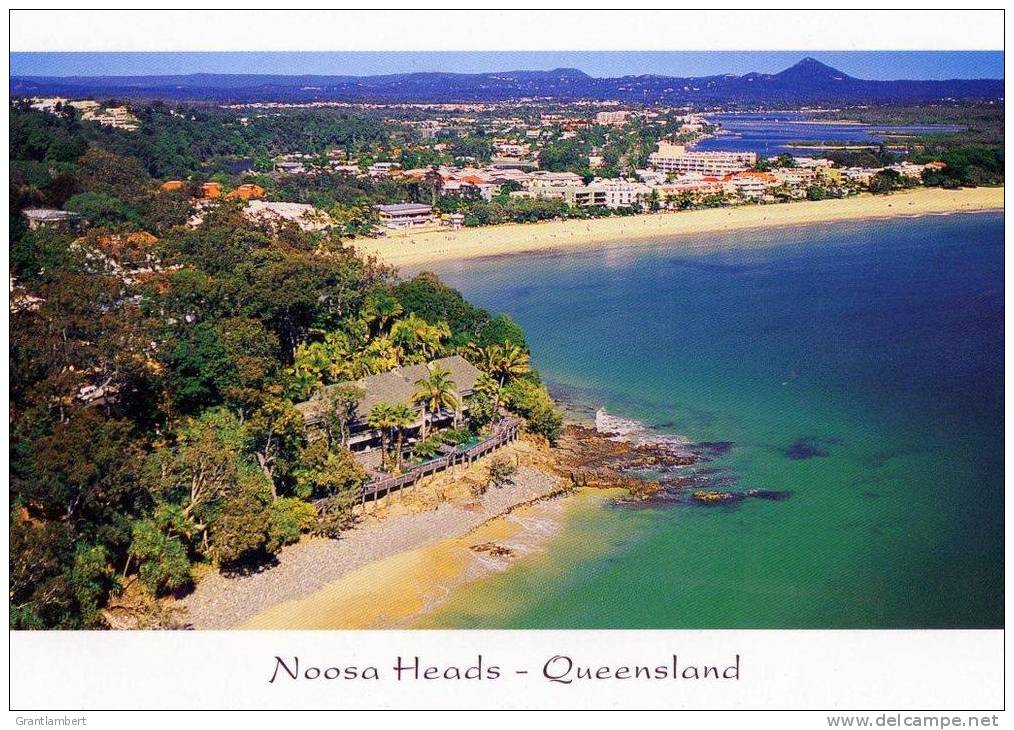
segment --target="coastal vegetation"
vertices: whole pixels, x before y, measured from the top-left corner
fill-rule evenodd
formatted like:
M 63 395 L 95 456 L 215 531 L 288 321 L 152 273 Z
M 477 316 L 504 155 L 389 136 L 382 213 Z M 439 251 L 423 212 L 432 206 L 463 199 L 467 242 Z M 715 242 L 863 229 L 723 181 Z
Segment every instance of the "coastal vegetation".
M 886 136 L 888 143 L 897 142 L 903 144 L 906 149 L 905 157 L 916 163 L 924 163 L 939 160 L 946 166 L 938 170 L 927 170 L 923 177 L 923 184 L 948 188 L 967 186 L 1002 184 L 1004 176 L 1004 109 L 1002 104 L 986 103 L 972 104 L 938 103 L 921 105 L 884 105 L 847 108 L 821 116 L 828 119 L 842 118 L 872 125 L 897 126 L 924 125 L 950 125 L 960 127 L 960 131 L 928 134 L 920 133 L 896 137 L 888 132 Z M 882 163 L 886 158 L 882 149 L 876 159 Z M 901 155 L 886 153 L 891 160 L 898 159 Z M 827 154 L 832 160 L 841 153 Z
M 145 136 L 83 124 L 72 114 L 47 114 L 14 107 L 11 121 L 10 490 L 10 628 L 89 628 L 107 625 L 102 611 L 110 602 L 153 613 L 154 598 L 185 591 L 207 570 L 246 571 L 309 532 L 334 537 L 354 521 L 353 505 L 369 475 L 348 448 L 350 415 L 358 398 L 355 379 L 459 352 L 490 373 L 475 399 L 473 428 L 480 428 L 504 408 L 527 418 L 526 429 L 552 440 L 559 431 L 560 418 L 529 361 L 525 337 L 515 322 L 474 307 L 430 273 L 403 281 L 389 268 L 352 250 L 332 231 L 306 232 L 293 225 L 270 226 L 252 221 L 227 202 L 190 227 L 189 192 L 159 189 L 156 177 L 193 169 L 198 161 L 254 144 L 249 131 L 231 128 L 213 114 L 178 120 L 157 106 L 139 113 Z M 402 429 L 412 409 L 397 404 L 371 414 L 400 466 Z M 446 374 L 436 370 L 417 386 L 431 409 L 451 405 L 453 386 Z M 29 228 L 20 211 L 33 206 L 63 207 L 81 214 L 81 220 Z M 330 385 L 319 433 L 310 433 L 296 405 Z M 259 139 L 322 133 L 309 116 L 305 127 L 269 120 L 257 124 Z M 349 145 L 371 143 L 371 128 L 348 118 Z

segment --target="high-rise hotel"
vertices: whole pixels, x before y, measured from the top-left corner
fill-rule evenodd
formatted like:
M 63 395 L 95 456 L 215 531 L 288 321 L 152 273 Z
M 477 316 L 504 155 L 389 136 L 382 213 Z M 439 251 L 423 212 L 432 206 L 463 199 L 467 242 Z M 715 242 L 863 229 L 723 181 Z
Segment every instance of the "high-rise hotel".
M 658 149 L 648 156 L 649 165 L 656 170 L 668 173 L 695 173 L 710 176 L 721 176 L 751 168 L 756 164 L 757 156 L 754 152 L 702 151 L 687 150 L 685 146 L 662 141 L 658 143 Z

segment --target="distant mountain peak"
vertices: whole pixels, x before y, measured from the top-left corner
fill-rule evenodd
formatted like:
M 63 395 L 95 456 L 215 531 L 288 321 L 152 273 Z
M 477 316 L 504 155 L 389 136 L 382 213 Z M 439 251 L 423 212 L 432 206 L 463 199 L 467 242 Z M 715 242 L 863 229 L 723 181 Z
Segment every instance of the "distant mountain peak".
M 560 67 L 547 72 L 551 74 L 573 76 L 583 78 L 591 78 L 588 74 L 579 69 L 570 67 Z
M 795 79 L 820 80 L 834 81 L 848 80 L 852 77 L 812 57 L 807 56 L 792 66 L 773 76 L 782 79 L 788 78 Z

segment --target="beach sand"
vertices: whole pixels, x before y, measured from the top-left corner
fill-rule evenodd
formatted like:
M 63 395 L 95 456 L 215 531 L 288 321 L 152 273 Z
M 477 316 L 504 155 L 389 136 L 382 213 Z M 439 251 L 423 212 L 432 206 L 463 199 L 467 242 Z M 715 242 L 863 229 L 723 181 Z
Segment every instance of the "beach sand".
M 425 576 L 427 581 L 452 583 L 461 564 L 454 553 L 470 554 L 469 547 L 476 541 L 458 544 L 459 550 L 445 549 L 476 529 L 523 506 L 562 492 L 567 485 L 554 471 L 547 450 L 521 440 L 497 451 L 498 456 L 512 459 L 520 465 L 513 484 L 489 490 L 479 498 L 472 497 L 469 486 L 485 478 L 487 460 L 482 459 L 466 469 L 440 473 L 370 508 L 357 525 L 336 540 L 309 537 L 282 549 L 275 564 L 247 575 L 233 576 L 212 573 L 201 579 L 193 592 L 180 600 L 188 623 L 196 629 L 224 629 L 246 624 L 257 614 L 290 601 L 305 599 L 366 567 L 386 573 Z M 419 609 L 411 584 L 397 585 L 385 580 L 360 584 L 352 577 L 350 586 L 372 585 L 378 593 L 351 588 L 364 606 L 382 606 L 394 616 L 409 615 Z M 267 614 L 272 625 L 288 628 L 324 628 L 313 623 L 313 610 L 297 613 L 302 618 L 278 619 L 288 613 L 288 608 Z M 384 617 L 366 616 L 361 611 L 348 621 L 356 625 L 388 624 Z M 449 540 L 449 544 L 432 552 L 427 548 Z M 382 595 L 385 601 L 370 605 Z
M 398 231 L 378 239 L 357 239 L 353 244 L 362 252 L 376 255 L 385 263 L 400 267 L 416 268 L 431 263 L 516 253 L 554 250 L 613 242 L 647 242 L 701 233 L 843 221 L 1003 209 L 1003 188 L 980 188 L 953 190 L 918 188 L 885 196 L 864 195 L 839 200 L 805 201 L 781 204 L 745 206 L 588 220 L 571 220 L 450 230 Z
M 285 629 L 313 630 L 320 629 L 386 629 L 405 628 L 444 602 L 454 590 L 469 582 L 507 569 L 513 562 L 542 553 L 548 541 L 561 527 L 567 510 L 594 505 L 612 496 L 611 490 L 585 490 L 522 506 L 482 524 L 464 535 L 441 540 L 370 563 L 342 577 L 307 598 L 285 602 L 260 612 L 237 628 L 266 630 Z M 509 549 L 512 555 L 498 556 L 473 550 L 473 546 L 491 544 Z

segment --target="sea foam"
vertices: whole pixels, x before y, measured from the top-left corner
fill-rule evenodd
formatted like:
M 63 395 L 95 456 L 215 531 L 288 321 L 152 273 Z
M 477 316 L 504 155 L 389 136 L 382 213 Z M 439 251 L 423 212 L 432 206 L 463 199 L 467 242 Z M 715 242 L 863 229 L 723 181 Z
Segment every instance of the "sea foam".
M 638 445 L 654 445 L 659 446 L 682 447 L 690 445 L 691 441 L 685 436 L 677 434 L 659 434 L 643 422 L 633 419 L 629 419 L 609 414 L 605 408 L 599 408 L 595 415 L 595 428 L 597 432 L 609 435 L 611 440 L 628 442 Z

